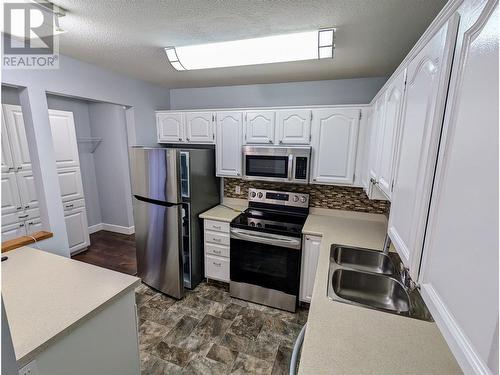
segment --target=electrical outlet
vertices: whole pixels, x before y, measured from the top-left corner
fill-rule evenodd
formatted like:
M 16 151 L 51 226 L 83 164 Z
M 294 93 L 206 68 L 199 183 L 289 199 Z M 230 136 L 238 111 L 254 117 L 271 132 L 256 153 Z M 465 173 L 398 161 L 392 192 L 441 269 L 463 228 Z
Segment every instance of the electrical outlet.
M 23 367 L 19 370 L 19 375 L 39 375 L 39 372 L 37 366 L 36 361 L 32 361 Z
M 235 186 L 235 194 L 241 194 L 241 190 L 240 185 L 236 185 L 238 186 Z

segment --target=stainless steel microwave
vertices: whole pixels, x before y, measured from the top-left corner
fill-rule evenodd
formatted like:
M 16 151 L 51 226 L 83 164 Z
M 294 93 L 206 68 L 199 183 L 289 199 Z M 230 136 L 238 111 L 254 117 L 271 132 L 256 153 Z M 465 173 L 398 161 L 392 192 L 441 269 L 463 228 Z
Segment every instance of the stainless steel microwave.
M 243 178 L 247 180 L 256 180 L 307 184 L 309 180 L 311 147 L 284 147 L 262 146 L 243 146 Z

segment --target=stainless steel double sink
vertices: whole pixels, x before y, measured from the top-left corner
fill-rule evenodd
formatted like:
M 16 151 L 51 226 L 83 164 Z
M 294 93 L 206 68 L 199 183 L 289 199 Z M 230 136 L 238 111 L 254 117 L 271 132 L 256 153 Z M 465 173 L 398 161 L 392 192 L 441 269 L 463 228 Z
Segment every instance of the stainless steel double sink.
M 380 251 L 339 245 L 331 245 L 330 258 L 328 296 L 333 300 L 422 320 L 433 321 L 432 317 L 421 297 L 418 290 L 411 281 L 403 267 L 399 256 L 395 253 L 386 254 Z

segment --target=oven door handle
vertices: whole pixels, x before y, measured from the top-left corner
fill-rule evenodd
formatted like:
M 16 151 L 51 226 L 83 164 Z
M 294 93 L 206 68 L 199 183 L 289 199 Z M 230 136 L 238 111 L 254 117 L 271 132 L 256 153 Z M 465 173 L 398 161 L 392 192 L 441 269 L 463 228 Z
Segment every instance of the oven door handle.
M 282 236 L 272 235 L 267 234 L 265 235 L 251 231 L 247 231 L 234 228 L 231 228 L 230 234 L 232 238 L 247 241 L 260 243 L 289 248 L 299 250 L 301 247 L 301 243 L 300 239 L 286 237 Z

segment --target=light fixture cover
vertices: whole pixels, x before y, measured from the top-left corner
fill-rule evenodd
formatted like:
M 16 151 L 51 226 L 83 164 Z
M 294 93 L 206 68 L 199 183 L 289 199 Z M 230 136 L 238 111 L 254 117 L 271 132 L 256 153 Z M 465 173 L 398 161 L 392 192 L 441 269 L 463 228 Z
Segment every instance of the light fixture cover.
M 249 39 L 178 47 L 166 47 L 165 51 L 170 62 L 176 70 L 191 70 L 261 64 L 329 58 L 333 58 L 334 40 L 334 28 L 326 28 L 319 30 Z

